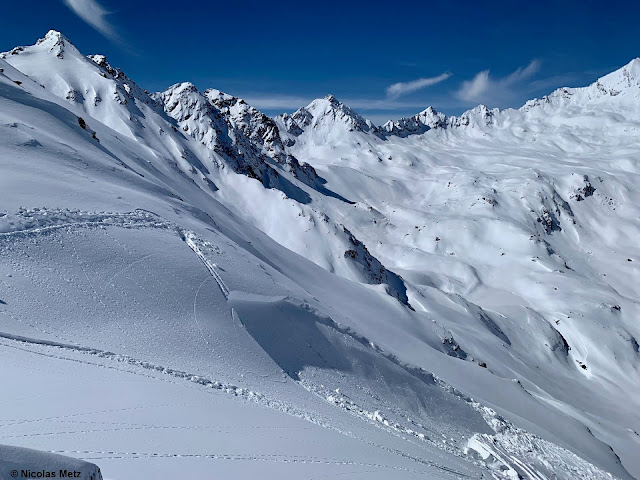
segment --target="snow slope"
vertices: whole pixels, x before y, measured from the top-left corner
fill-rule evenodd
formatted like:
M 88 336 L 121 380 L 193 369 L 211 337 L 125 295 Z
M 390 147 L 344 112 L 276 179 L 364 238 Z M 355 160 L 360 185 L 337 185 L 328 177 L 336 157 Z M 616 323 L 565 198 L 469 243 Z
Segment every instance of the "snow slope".
M 637 286 L 637 187 L 637 61 L 600 81 L 604 88 L 568 89 L 514 111 L 477 109 L 452 120 L 428 109 L 417 117 L 441 119 L 425 127 L 406 121 L 393 128 L 375 127 L 333 97 L 318 100 L 290 116 L 269 119 L 241 100 L 211 89 L 201 94 L 189 83 L 150 96 L 101 56 L 83 57 L 63 35 L 52 31 L 35 45 L 1 54 L 0 66 L 0 376 L 14 388 L 1 392 L 0 443 L 72 455 L 98 464 L 106 478 L 180 478 L 218 473 L 229 477 L 310 478 L 345 475 L 351 478 L 631 478 L 640 476 L 635 451 L 639 448 Z
M 518 379 L 532 395 L 583 422 L 597 437 L 605 439 L 638 476 L 640 470 L 634 453 L 638 448 L 638 339 L 639 257 L 638 136 L 640 129 L 640 58 L 586 88 L 563 88 L 540 100 L 531 101 L 519 110 L 498 111 L 479 107 L 456 118 L 426 111 L 411 119 L 385 125 L 386 136 L 347 132 L 338 125 L 329 133 L 311 128 L 298 134 L 291 150 L 297 157 L 312 164 L 337 193 L 348 192 L 357 205 L 343 220 L 383 263 L 401 275 L 409 285 L 411 305 L 430 314 L 448 330 L 466 353 L 484 360 L 496 376 Z M 493 323 L 494 336 L 486 343 L 478 338 L 478 331 L 436 307 L 446 299 L 468 308 L 469 301 L 481 308 Z M 341 219 L 340 213 L 327 207 L 329 214 Z

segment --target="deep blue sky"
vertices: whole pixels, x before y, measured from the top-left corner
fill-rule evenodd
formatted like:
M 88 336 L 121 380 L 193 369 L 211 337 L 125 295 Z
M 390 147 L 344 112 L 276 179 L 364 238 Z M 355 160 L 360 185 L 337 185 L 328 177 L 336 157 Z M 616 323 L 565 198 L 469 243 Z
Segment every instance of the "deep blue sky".
M 51 29 L 61 30 L 84 54 L 101 53 L 144 88 L 155 92 L 180 81 L 191 81 L 201 89 L 212 87 L 244 98 L 268 114 L 290 111 L 330 92 L 373 121 L 416 113 L 429 105 L 453 115 L 481 103 L 500 107 L 519 106 L 530 98 L 543 95 L 560 86 L 582 86 L 640 56 L 640 2 L 575 0 L 553 1 L 452 1 L 382 2 L 340 1 L 302 2 L 253 0 L 218 2 L 143 0 L 45 0 L 4 2 L 0 32 L 0 50 L 5 51 L 17 45 L 30 45 Z M 403 83 L 388 92 L 389 85 Z M 108 14 L 100 15 L 100 5 Z

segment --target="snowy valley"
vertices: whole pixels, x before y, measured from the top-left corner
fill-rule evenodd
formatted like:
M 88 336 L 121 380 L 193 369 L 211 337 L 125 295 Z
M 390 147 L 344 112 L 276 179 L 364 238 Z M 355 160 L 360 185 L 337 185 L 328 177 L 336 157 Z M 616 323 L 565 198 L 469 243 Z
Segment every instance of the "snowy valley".
M 168 478 L 218 478 L 481 479 L 640 479 L 640 132 L 640 58 L 582 88 L 562 88 L 519 109 L 500 110 L 479 106 L 457 117 L 428 108 L 416 115 L 376 126 L 331 95 L 272 119 L 241 99 L 214 89 L 201 92 L 191 83 L 177 84 L 162 92 L 148 93 L 101 55 L 85 56 L 60 32 L 51 31 L 36 43 L 0 54 L 0 373 L 0 451 L 24 447 L 76 458 L 90 479 L 98 464 L 105 479 Z

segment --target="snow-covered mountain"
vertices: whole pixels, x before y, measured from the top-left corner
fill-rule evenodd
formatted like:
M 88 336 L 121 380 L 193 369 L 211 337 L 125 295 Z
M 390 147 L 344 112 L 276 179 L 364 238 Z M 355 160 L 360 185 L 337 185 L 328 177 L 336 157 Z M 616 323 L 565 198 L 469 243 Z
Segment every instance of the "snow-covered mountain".
M 640 353 L 639 349 L 640 169 L 640 58 L 584 88 L 564 88 L 518 109 L 498 110 L 480 106 L 454 118 L 428 108 L 416 116 L 376 126 L 330 95 L 273 120 L 237 97 L 183 83 L 150 95 L 100 55 L 83 56 L 62 33 L 52 31 L 35 44 L 0 54 L 0 373 L 14 388 L 1 392 L 0 443 L 61 453 L 98 463 L 106 478 L 177 478 L 207 476 L 213 469 L 225 477 L 301 478 L 346 475 L 350 478 L 640 478 Z
M 316 131 L 333 132 L 337 129 L 350 132 L 355 131 L 369 133 L 376 133 L 377 129 L 371 122 L 365 119 L 331 95 L 328 95 L 322 99 L 316 99 L 307 106 L 299 109 L 292 114 L 282 114 L 275 119 L 280 126 L 290 137 L 289 146 L 293 143 L 293 139 L 306 131 Z M 332 138 L 324 138 L 323 141 L 330 141 Z
M 401 278 L 386 269 L 345 226 L 332 221 L 326 214 L 305 205 L 312 202 L 308 189 L 348 202 L 326 189 L 314 169 L 306 163 L 301 165 L 296 158 L 286 152 L 276 124 L 269 118 L 242 100 L 215 90 L 207 90 L 203 95 L 191 84 L 182 83 L 171 87 L 161 94 L 154 95 L 164 106 L 167 113 L 176 120 L 182 130 L 211 150 L 219 154 L 225 160 L 220 166 L 230 165 L 234 171 L 260 181 L 265 187 L 278 189 L 296 201 L 292 206 L 300 211 L 296 214 L 309 219 L 301 232 L 288 240 L 279 240 L 290 235 L 291 231 L 282 231 L 276 238 L 298 253 L 303 254 L 309 249 L 308 243 L 301 245 L 298 239 L 313 236 L 304 234 L 310 230 L 308 222 L 323 232 L 308 241 L 319 240 L 326 245 L 312 248 L 316 255 L 338 258 L 327 261 L 316 259 L 317 263 L 348 278 L 372 284 L 383 284 L 388 292 L 403 303 L 407 303 L 406 290 Z M 262 229 L 281 229 L 281 224 L 270 219 L 264 220 L 252 212 L 251 218 Z
M 588 87 L 578 88 L 561 88 L 539 100 L 533 100 L 526 103 L 520 110 L 526 112 L 534 107 L 547 105 L 551 107 L 561 107 L 574 106 L 585 109 L 592 109 L 600 106 L 607 110 L 617 107 L 637 112 L 639 107 L 638 102 L 640 98 L 640 58 L 636 58 L 621 68 L 601 78 Z
M 172 86 L 164 92 L 153 95 L 164 107 L 168 115 L 175 119 L 182 130 L 207 147 L 225 158 L 227 165 L 231 165 L 234 171 L 248 175 L 259 180 L 267 187 L 279 183 L 277 171 L 269 164 L 274 162 L 297 178 L 312 184 L 318 178 L 315 172 L 309 164 L 300 165 L 296 159 L 286 153 L 276 125 L 271 119 L 242 100 L 212 89 L 201 94 L 191 83 L 183 83 Z M 281 190 L 287 187 L 279 186 Z

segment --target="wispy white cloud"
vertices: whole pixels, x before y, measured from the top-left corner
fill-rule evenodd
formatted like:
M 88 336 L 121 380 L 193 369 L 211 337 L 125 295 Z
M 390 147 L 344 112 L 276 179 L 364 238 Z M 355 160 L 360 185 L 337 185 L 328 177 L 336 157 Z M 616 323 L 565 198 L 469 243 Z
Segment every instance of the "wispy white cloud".
M 88 24 L 105 36 L 113 40 L 118 40 L 119 37 L 113 25 L 109 22 L 107 18 L 110 13 L 96 0 L 63 0 L 67 7 L 68 7 L 77 15 Z
M 399 82 L 391 85 L 386 89 L 387 97 L 390 98 L 396 98 L 436 84 L 445 80 L 452 76 L 452 73 L 446 72 L 435 77 L 423 78 L 407 82 Z
M 518 95 L 518 90 L 527 86 L 526 81 L 537 73 L 540 67 L 540 61 L 536 60 L 532 60 L 525 68 L 520 67 L 506 77 L 498 78 L 491 78 L 489 70 L 485 70 L 478 73 L 472 80 L 464 81 L 456 94 L 459 99 L 469 102 L 492 103 L 503 103 L 509 101 Z

